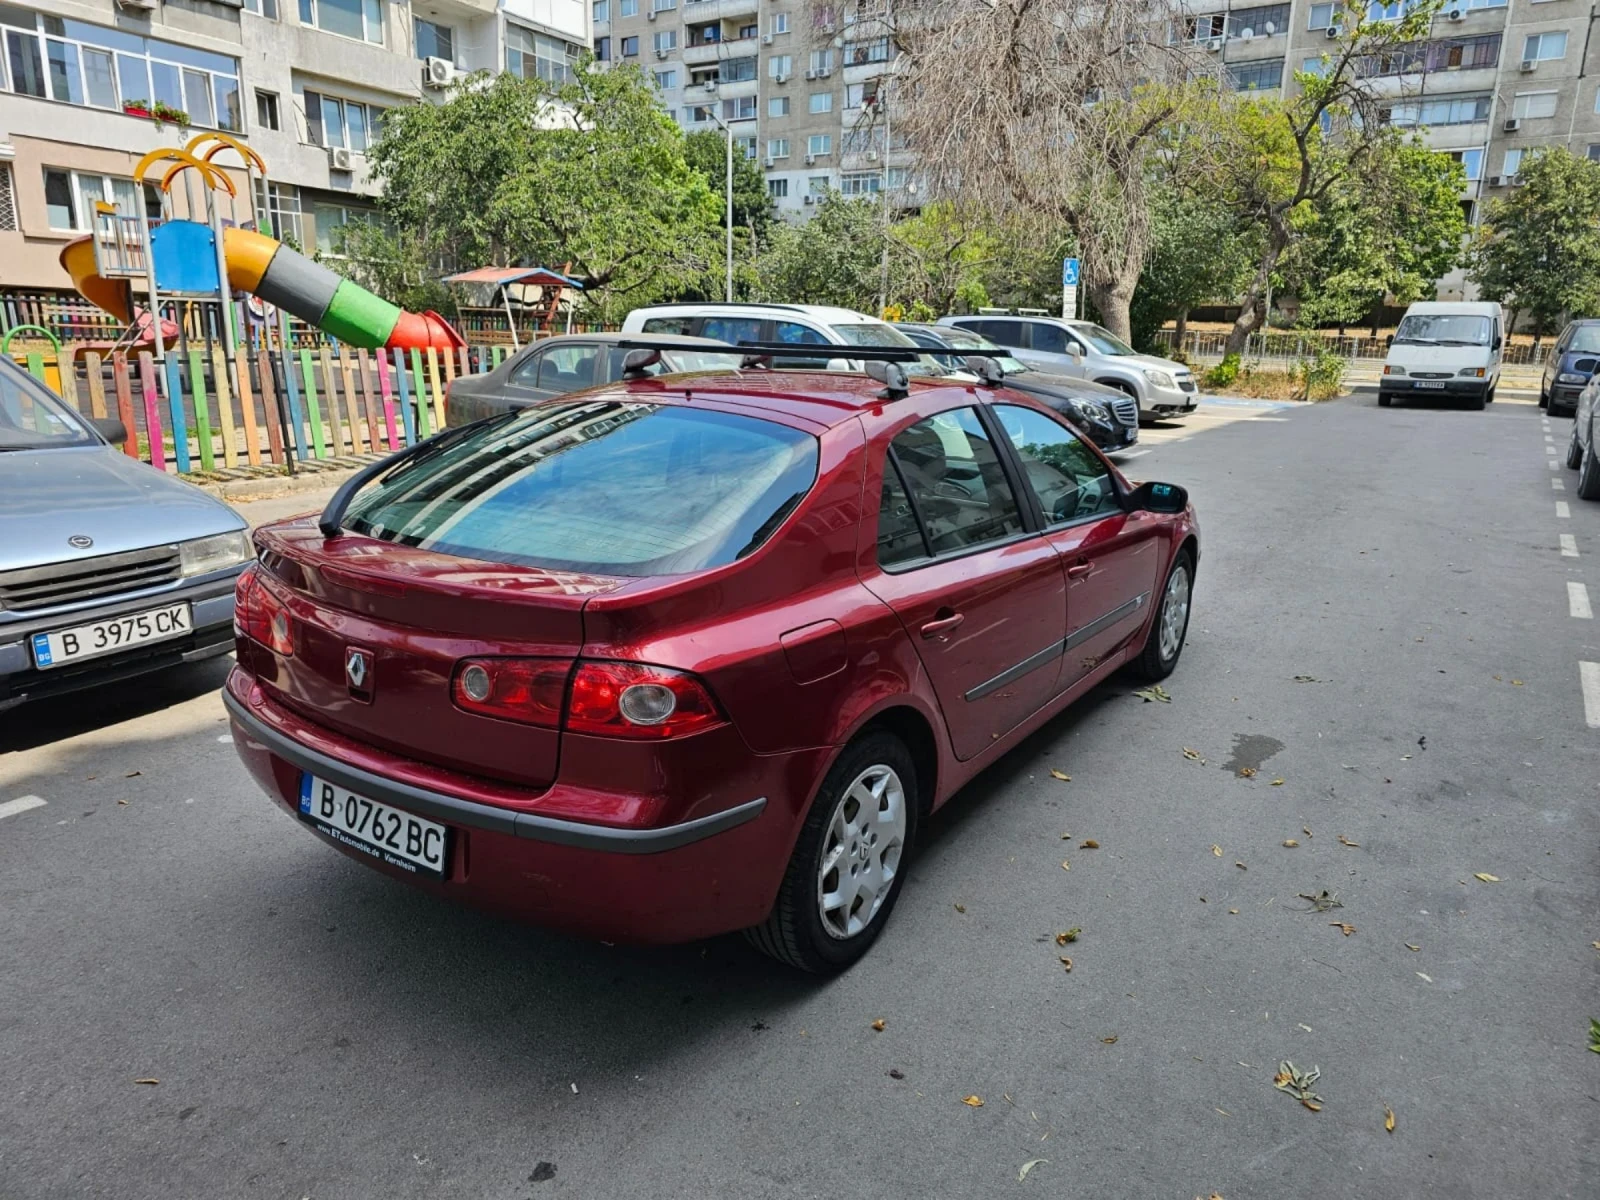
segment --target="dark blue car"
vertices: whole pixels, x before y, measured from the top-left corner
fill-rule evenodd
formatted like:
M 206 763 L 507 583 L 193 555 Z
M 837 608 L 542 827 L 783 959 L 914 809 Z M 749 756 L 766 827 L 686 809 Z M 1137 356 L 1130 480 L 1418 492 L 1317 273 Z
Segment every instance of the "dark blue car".
M 1582 319 L 1570 322 L 1562 333 L 1545 365 L 1540 392 L 1540 407 L 1547 407 L 1551 416 L 1573 416 L 1577 409 L 1579 396 L 1590 379 L 1600 367 L 1600 319 Z

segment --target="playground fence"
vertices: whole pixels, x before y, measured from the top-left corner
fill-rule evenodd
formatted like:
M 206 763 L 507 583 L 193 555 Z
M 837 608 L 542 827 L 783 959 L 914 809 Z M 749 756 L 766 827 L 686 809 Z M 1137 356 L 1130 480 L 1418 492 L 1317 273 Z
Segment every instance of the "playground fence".
M 504 347 L 465 348 L 453 353 L 434 350 L 353 350 L 324 344 L 317 348 L 224 350 L 220 345 L 169 353 L 162 363 L 150 351 L 102 353 L 94 350 L 29 351 L 16 356 L 22 365 L 83 416 L 119 419 L 129 434 L 123 451 L 160 469 L 188 474 L 224 468 L 286 466 L 292 453 L 296 460 L 324 460 L 352 454 L 389 454 L 445 427 L 445 387 L 459 375 L 487 373 L 507 356 Z

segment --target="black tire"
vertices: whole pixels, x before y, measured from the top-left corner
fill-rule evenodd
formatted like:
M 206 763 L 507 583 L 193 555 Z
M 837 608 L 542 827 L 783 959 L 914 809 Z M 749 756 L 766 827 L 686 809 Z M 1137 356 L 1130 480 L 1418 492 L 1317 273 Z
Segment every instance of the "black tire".
M 866 953 L 886 924 L 906 877 L 921 815 L 915 762 L 905 744 L 892 734 L 880 731 L 863 736 L 841 753 L 820 786 L 798 838 L 771 914 L 764 923 L 745 931 L 747 939 L 761 952 L 800 970 L 819 975 L 842 972 Z M 827 931 L 820 905 L 821 887 L 820 869 L 835 813 L 858 778 L 876 768 L 889 768 L 899 778 L 905 814 L 905 832 L 887 891 L 862 930 L 844 938 Z
M 1485 397 L 1486 403 L 1493 403 L 1496 397 L 1496 388 L 1492 385 L 1487 391 Z
M 1392 400 L 1391 395 L 1384 393 L 1380 391 L 1378 395 L 1378 405 L 1381 407 L 1390 407 Z
M 1179 552 L 1162 584 L 1162 588 L 1155 606 L 1146 640 L 1138 656 L 1130 662 L 1130 671 L 1140 679 L 1153 682 L 1168 677 L 1175 669 L 1185 643 L 1192 603 L 1194 576 L 1194 559 L 1189 549 Z M 1174 577 L 1180 570 L 1186 573 L 1185 609 L 1176 645 L 1169 655 L 1163 653 L 1161 645 L 1161 632 L 1167 605 L 1173 597 L 1171 589 Z
M 1600 461 L 1597 461 L 1593 438 L 1583 451 L 1576 488 L 1579 497 L 1589 501 L 1600 500 Z
M 1468 409 L 1474 411 L 1482 411 L 1486 408 L 1487 394 L 1486 390 L 1468 398 L 1467 405 Z
M 1538 401 L 1538 407 L 1543 408 L 1548 408 L 1549 402 L 1549 396 L 1547 392 L 1541 388 Z
M 1577 469 L 1582 461 L 1583 453 L 1583 448 L 1578 439 L 1576 427 L 1574 427 L 1567 450 L 1565 464 L 1568 469 Z

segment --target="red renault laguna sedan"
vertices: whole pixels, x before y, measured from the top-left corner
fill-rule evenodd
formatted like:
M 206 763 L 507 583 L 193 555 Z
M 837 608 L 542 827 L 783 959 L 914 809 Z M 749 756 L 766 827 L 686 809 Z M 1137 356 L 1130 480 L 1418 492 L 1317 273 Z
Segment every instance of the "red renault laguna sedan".
M 449 432 L 350 481 L 324 513 L 258 530 L 258 561 L 238 583 L 237 662 L 224 691 L 240 756 L 273 800 L 347 855 L 434 893 L 598 938 L 667 943 L 743 929 L 763 951 L 807 971 L 838 971 L 862 955 L 880 932 L 898 896 L 921 822 L 975 774 L 1119 667 L 1156 679 L 1173 670 L 1185 640 L 1198 548 L 1197 524 L 1183 488 L 1154 482 L 1135 487 L 1054 412 L 993 384 L 908 379 L 898 365 L 879 361 L 860 373 L 765 370 L 635 378 Z

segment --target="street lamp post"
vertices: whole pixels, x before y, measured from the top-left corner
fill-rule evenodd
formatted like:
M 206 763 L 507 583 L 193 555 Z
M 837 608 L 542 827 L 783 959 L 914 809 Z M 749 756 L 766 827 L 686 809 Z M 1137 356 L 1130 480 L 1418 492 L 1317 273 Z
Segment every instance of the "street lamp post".
M 726 137 L 725 193 L 726 221 L 725 300 L 730 304 L 733 300 L 734 259 L 733 248 L 734 211 L 733 204 L 733 135 L 731 124 L 719 117 L 712 106 L 706 106 L 704 110 L 718 126 L 724 130 Z

